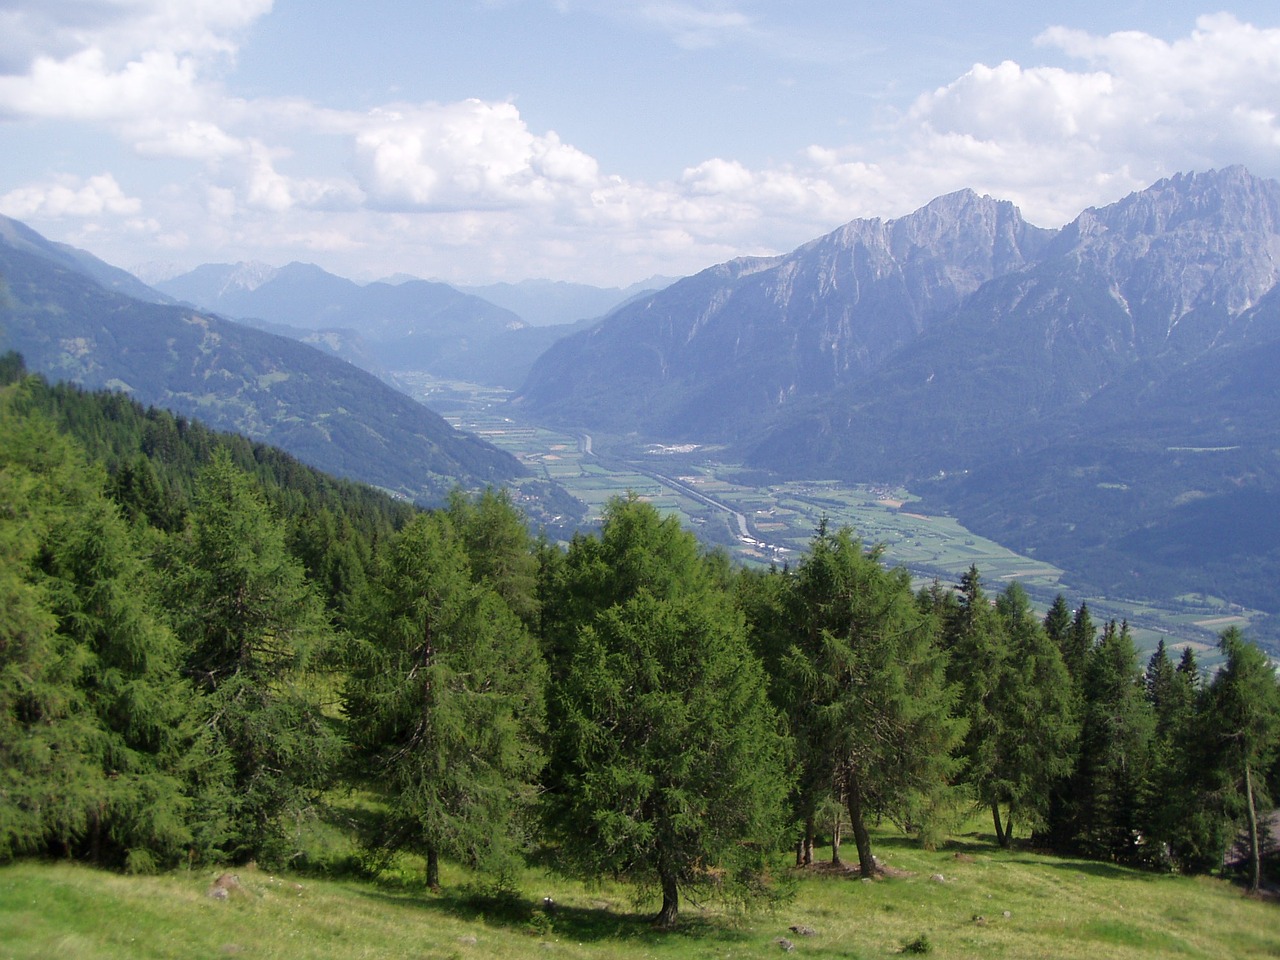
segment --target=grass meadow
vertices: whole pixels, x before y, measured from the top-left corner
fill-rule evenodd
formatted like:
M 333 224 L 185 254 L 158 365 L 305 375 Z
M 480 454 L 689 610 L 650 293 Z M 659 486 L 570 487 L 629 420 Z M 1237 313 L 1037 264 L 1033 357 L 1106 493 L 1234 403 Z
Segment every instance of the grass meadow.
M 977 834 L 959 838 L 936 851 L 924 851 L 907 839 L 883 832 L 874 839 L 890 877 L 863 882 L 853 874 L 824 867 L 798 872 L 779 862 L 795 891 L 789 903 L 769 910 L 743 913 L 712 903 L 684 903 L 678 929 L 659 933 L 645 921 L 656 905 L 634 902 L 630 888 L 619 884 L 586 885 L 532 869 L 517 877 L 517 895 L 494 899 L 483 894 L 483 879 L 447 864 L 438 894 L 422 887 L 420 867 L 409 858 L 377 877 L 269 873 L 251 866 L 235 870 L 239 884 L 224 901 L 208 896 L 219 872 L 194 870 L 130 878 L 74 864 L 26 861 L 0 868 L 0 960 L 255 958 L 288 960 L 445 960 L 449 958 L 670 958 L 674 960 L 782 956 L 873 958 L 922 955 L 963 958 L 1232 958 L 1280 957 L 1280 903 L 1249 898 L 1226 880 L 1155 875 L 1099 863 L 1049 857 L 1025 850 L 1002 851 Z M 793 925 L 810 928 L 810 936 L 792 932 Z M 554 909 L 544 909 L 544 897 L 554 898 Z

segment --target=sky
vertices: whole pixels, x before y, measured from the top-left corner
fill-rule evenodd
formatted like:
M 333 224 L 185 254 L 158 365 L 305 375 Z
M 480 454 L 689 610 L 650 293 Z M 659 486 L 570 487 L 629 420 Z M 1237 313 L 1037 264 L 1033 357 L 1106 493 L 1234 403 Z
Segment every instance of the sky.
M 464 284 L 544 278 L 619 287 L 654 275 L 683 276 L 736 256 L 783 253 L 854 218 L 903 216 L 939 195 L 965 188 L 1015 202 L 1029 221 L 1052 228 L 1172 174 L 1242 164 L 1259 176 L 1280 177 L 1280 6 L 1273 1 L 1061 0 L 1057 3 L 822 0 L 70 0 L 0 0 L 0 212 L 153 280 L 209 262 L 310 262 L 359 281 L 400 273 Z

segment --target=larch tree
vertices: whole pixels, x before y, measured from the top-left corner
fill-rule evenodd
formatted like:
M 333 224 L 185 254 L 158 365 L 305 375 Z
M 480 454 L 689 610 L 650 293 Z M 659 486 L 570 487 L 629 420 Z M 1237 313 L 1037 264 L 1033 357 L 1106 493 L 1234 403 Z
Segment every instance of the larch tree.
M 189 838 L 185 820 L 187 803 L 178 774 L 189 698 L 177 670 L 175 642 L 158 617 L 146 587 L 147 577 L 130 531 L 115 505 L 102 494 L 106 476 L 88 466 L 80 449 L 41 416 L 15 416 L 5 403 L 0 415 L 0 562 L 5 614 L 0 619 L 0 752 L 4 757 L 0 789 L 0 854 L 49 847 L 103 864 L 143 871 L 174 861 Z
M 876 867 L 867 824 L 883 816 L 928 840 L 950 795 L 951 780 L 958 766 L 952 756 L 963 734 L 963 724 L 951 715 L 955 692 L 945 678 L 946 657 L 937 641 L 937 624 L 924 607 L 916 602 L 906 570 L 886 570 L 877 551 L 866 553 L 847 527 L 832 533 L 821 527 L 794 575 L 788 610 L 793 642 L 783 661 L 784 682 L 791 687 L 789 712 L 800 758 L 800 816 L 811 819 L 825 790 L 835 784 L 844 795 L 863 877 L 873 877 Z
M 332 723 L 327 719 L 312 668 L 334 637 L 319 596 L 305 577 L 302 566 L 286 552 L 283 526 L 271 513 L 249 477 L 238 470 L 224 452 L 219 452 L 202 474 L 186 531 L 177 537 L 168 557 L 169 600 L 174 628 L 183 647 L 183 669 L 195 687 L 198 730 L 187 762 L 197 806 L 195 822 L 198 847 L 213 857 L 281 861 L 293 855 L 290 834 L 314 810 L 320 793 L 329 785 L 340 745 Z
M 496 873 L 509 869 L 526 840 L 531 806 L 543 760 L 540 743 L 543 727 L 546 669 L 536 643 L 521 620 L 488 581 L 474 582 L 463 542 L 445 514 L 418 515 L 394 538 L 374 575 L 366 603 L 356 619 L 347 660 L 349 679 L 343 691 L 347 728 L 357 770 L 384 797 L 389 814 L 370 843 L 388 854 L 407 849 L 425 855 L 427 885 L 439 887 L 439 858 L 445 854 Z
M 559 593 L 573 619 L 557 618 L 559 664 L 550 700 L 552 756 L 547 775 L 547 819 L 561 864 L 591 876 L 612 872 L 657 888 L 663 901 L 654 923 L 667 928 L 677 921 L 681 892 L 698 891 L 750 899 L 769 895 L 766 860 L 781 837 L 786 790 L 785 742 L 768 698 L 763 668 L 748 643 L 742 618 L 727 592 L 716 590 L 693 536 L 635 497 L 610 502 L 599 538 L 576 538 L 560 572 Z

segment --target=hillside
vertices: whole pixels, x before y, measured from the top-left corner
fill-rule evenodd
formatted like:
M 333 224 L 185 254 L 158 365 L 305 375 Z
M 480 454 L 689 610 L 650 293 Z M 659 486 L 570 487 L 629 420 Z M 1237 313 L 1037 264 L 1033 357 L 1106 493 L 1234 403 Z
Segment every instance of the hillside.
M 450 427 L 443 419 L 365 372 L 300 343 L 177 306 L 143 301 L 108 289 L 75 268 L 33 232 L 11 225 L 4 236 L 22 235 L 23 243 L 0 242 L 0 272 L 6 287 L 0 322 L 0 348 L 20 351 L 30 369 L 54 380 L 69 380 L 87 387 L 123 390 L 142 403 L 168 408 L 199 419 L 217 429 L 236 431 L 277 446 L 336 476 L 358 479 L 410 497 L 439 501 L 456 483 L 476 487 L 508 480 L 524 472 L 516 459 Z
M 816 870 L 800 876 L 792 903 L 746 916 L 704 907 L 675 933 L 656 932 L 645 923 L 627 889 L 606 882 L 589 887 L 536 871 L 521 876 L 515 900 L 485 901 L 473 875 L 450 866 L 444 892 L 432 894 L 413 880 L 409 863 L 376 881 L 351 875 L 275 874 L 240 868 L 238 891 L 221 903 L 208 897 L 216 872 L 178 872 L 157 877 L 126 877 L 69 865 L 25 863 L 0 870 L 0 930 L 6 931 L 4 954 L 17 960 L 36 960 L 59 954 L 94 960 L 233 955 L 343 960 L 374 955 L 388 960 L 457 957 L 681 958 L 783 956 L 781 937 L 792 943 L 794 956 L 886 958 L 904 955 L 904 945 L 926 939 L 933 956 L 979 960 L 1040 957 L 1088 960 L 1263 958 L 1280 951 L 1275 903 L 1247 899 L 1223 881 L 1144 874 L 1108 865 L 1050 858 L 1026 851 L 997 852 L 975 837 L 961 837 L 934 854 L 880 840 L 895 876 L 870 885 Z M 546 896 L 554 898 L 554 911 L 540 906 Z M 791 926 L 806 926 L 813 935 L 796 934 Z

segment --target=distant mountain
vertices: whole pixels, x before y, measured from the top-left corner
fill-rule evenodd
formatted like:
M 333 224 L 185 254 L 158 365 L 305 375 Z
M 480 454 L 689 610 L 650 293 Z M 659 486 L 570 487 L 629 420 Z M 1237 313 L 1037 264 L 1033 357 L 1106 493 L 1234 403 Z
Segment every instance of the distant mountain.
M 768 417 L 806 397 L 818 397 L 862 378 L 947 315 L 985 282 L 1034 261 L 1053 234 L 1027 224 L 1012 205 L 965 191 L 941 198 L 902 220 L 858 220 L 783 257 L 739 259 L 707 270 L 618 309 L 601 324 L 558 343 L 540 357 L 520 392 L 519 403 L 538 414 L 570 421 L 582 414 L 588 424 L 618 431 L 637 430 L 658 436 L 713 441 L 744 440 Z
M 30 253 L 91 279 L 106 289 L 149 302 L 165 303 L 172 302 L 168 297 L 148 286 L 126 271 L 109 265 L 87 252 L 65 244 L 50 241 L 21 222 L 0 215 L 0 245 L 19 251 Z
M 515 386 L 524 377 L 536 356 L 565 331 L 529 333 L 527 324 L 516 314 L 479 297 L 464 293 L 446 284 L 414 279 L 360 285 L 310 264 L 292 263 L 278 269 L 259 264 L 210 264 L 158 284 L 158 288 L 174 298 L 226 316 L 267 325 L 331 351 L 380 375 L 419 370 L 442 376 Z
M 514 312 L 532 326 L 562 326 L 600 317 L 639 295 L 664 289 L 676 279 L 656 276 L 624 288 L 603 288 L 561 281 L 534 279 L 513 283 L 499 283 L 480 286 L 458 286 L 460 290 L 475 295 Z
M 334 475 L 359 479 L 417 499 L 440 500 L 455 485 L 473 486 L 503 482 L 524 473 L 518 461 L 477 438 L 457 432 L 436 415 L 365 372 L 300 343 L 189 309 L 136 299 L 102 286 L 75 256 L 14 221 L 0 220 L 0 273 L 4 287 L 0 307 L 0 349 L 21 351 L 29 368 L 49 378 L 126 391 L 140 401 L 195 417 L 216 428 L 233 430 L 277 446 Z
M 1280 354 L 1280 185 L 1237 168 L 1171 177 L 1107 207 L 1088 210 L 1058 232 L 1030 227 L 1010 204 L 964 192 L 942 197 L 901 220 L 858 220 L 785 256 L 725 263 L 615 311 L 594 328 L 559 342 L 537 361 L 516 402 L 534 414 L 604 432 L 637 431 L 645 437 L 724 443 L 746 464 L 787 476 L 906 481 L 927 495 L 926 506 L 953 512 L 978 532 L 1067 567 L 1077 580 L 1116 595 L 1212 591 L 1280 613 L 1280 479 L 1276 448 L 1280 393 L 1274 373 Z

